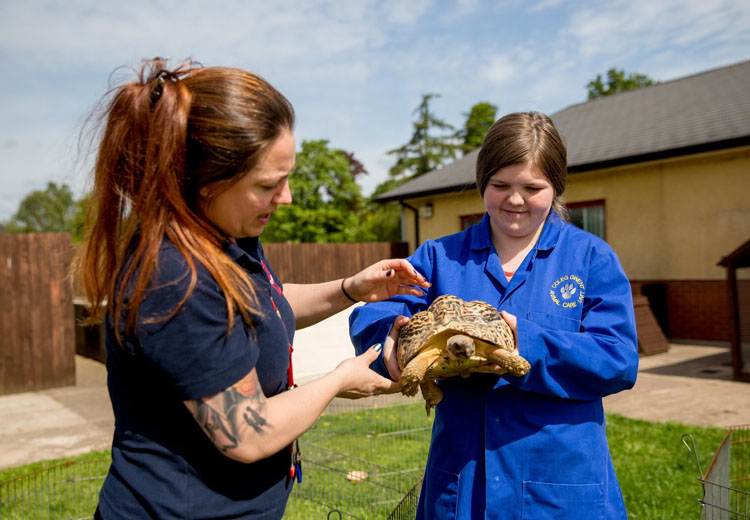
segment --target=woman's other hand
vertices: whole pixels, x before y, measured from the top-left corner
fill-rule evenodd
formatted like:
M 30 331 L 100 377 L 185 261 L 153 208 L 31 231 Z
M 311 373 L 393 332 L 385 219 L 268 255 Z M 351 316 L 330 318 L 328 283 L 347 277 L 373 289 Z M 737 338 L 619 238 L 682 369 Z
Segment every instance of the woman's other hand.
M 381 344 L 376 344 L 360 355 L 343 361 L 333 370 L 342 378 L 342 389 L 336 396 L 352 399 L 398 392 L 400 388 L 399 384 L 384 377 L 369 368 L 381 353 L 382 349 Z
M 408 294 L 416 296 L 423 296 L 423 291 L 419 288 L 426 289 L 432 285 L 405 259 L 387 259 L 375 263 L 354 275 L 345 279 L 342 286 L 347 294 L 358 301 L 365 302 L 374 302 L 384 300 L 400 294 Z

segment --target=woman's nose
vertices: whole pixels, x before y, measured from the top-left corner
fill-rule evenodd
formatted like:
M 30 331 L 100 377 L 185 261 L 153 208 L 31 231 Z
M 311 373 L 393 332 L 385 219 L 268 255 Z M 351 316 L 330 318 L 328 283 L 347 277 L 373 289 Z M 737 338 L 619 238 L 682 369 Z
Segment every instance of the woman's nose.
M 280 192 L 276 195 L 273 202 L 277 204 L 286 205 L 291 204 L 292 198 L 291 191 L 287 180 L 282 187 Z

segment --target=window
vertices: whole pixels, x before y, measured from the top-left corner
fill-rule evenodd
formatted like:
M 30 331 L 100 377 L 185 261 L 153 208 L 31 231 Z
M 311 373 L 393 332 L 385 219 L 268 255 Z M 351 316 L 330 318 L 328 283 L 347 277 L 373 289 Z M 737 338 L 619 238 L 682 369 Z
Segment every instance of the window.
M 481 214 L 476 214 L 470 215 L 460 216 L 461 222 L 461 229 L 462 231 L 475 224 L 479 223 L 485 214 Z
M 605 200 L 591 201 L 566 204 L 568 210 L 571 223 L 605 240 Z

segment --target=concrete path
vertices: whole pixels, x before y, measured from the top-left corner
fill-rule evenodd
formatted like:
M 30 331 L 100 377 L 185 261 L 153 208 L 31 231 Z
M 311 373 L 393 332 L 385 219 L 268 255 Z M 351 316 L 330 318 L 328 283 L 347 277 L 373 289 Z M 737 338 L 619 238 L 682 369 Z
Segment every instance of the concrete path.
M 106 371 L 102 363 L 87 358 L 76 356 L 77 385 L 41 391 L 0 396 L 0 469 L 32 462 L 72 456 L 109 447 L 114 423 L 106 385 Z M 604 400 L 605 411 L 652 421 L 674 421 L 686 424 L 725 427 L 750 423 L 750 384 L 731 381 L 730 351 L 726 347 L 672 344 L 668 352 L 642 358 L 638 379 L 635 389 L 608 397 Z M 296 379 L 301 383 L 333 369 L 342 360 L 354 354 L 348 336 L 348 316 L 350 311 L 344 311 L 310 328 L 297 331 L 294 358 Z

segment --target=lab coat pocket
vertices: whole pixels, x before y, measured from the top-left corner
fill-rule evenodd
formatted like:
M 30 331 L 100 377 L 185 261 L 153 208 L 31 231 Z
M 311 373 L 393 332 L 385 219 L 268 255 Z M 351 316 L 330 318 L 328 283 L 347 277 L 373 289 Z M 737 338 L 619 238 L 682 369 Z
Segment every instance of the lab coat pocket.
M 580 332 L 580 320 L 563 316 L 545 313 L 533 312 L 528 312 L 527 319 L 544 328 L 568 332 Z
M 523 481 L 523 520 L 605 520 L 604 483 L 599 483 L 574 485 L 528 481 Z
M 432 465 L 428 465 L 425 476 L 424 493 L 424 509 L 422 518 L 427 519 L 451 519 L 456 518 L 457 511 L 458 491 L 459 475 L 451 472 L 440 469 Z

